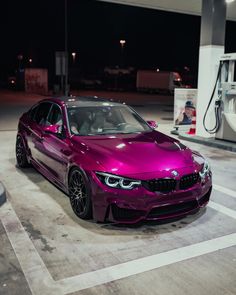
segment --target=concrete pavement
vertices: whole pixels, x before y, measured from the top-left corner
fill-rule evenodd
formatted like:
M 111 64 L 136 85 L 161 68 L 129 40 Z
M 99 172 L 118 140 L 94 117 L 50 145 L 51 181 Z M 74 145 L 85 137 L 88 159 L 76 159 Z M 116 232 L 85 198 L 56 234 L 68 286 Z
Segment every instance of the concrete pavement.
M 19 110 L 15 108 L 13 117 L 5 117 L 4 126 L 1 120 L 0 143 L 0 178 L 9 193 L 8 202 L 0 206 L 0 294 L 6 295 L 23 294 L 75 294 L 79 295 L 98 294 L 140 294 L 205 295 L 236 295 L 236 187 L 235 178 L 236 154 L 189 142 L 185 143 L 192 148 L 204 154 L 209 160 L 212 166 L 214 187 L 211 200 L 207 208 L 194 215 L 167 223 L 147 222 L 132 226 L 120 226 L 109 224 L 98 224 L 92 221 L 84 221 L 77 218 L 72 211 L 67 197 L 32 168 L 21 170 L 16 167 L 14 150 L 16 127 L 11 131 L 4 131 L 12 119 L 16 121 Z M 150 106 L 137 107 L 147 119 L 158 119 L 160 130 L 168 134 L 172 127 L 172 121 L 160 119 L 171 115 L 158 105 L 154 108 Z M 32 102 L 25 102 L 25 108 Z M 6 103 L 6 110 L 10 108 Z
M 6 194 L 5 189 L 2 183 L 0 181 L 0 207 L 4 202 L 5 204 L 6 198 Z

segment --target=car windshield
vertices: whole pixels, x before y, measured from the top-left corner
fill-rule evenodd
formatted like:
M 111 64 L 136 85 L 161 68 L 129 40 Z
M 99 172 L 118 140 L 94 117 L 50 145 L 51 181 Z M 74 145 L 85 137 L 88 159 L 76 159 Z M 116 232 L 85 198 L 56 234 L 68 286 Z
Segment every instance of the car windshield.
M 68 114 L 69 126 L 72 134 L 85 136 L 94 135 L 120 134 L 133 133 L 137 133 L 151 130 L 148 124 L 135 112 L 130 108 L 126 106 L 94 106 L 88 107 L 82 106 L 84 107 L 68 107 Z

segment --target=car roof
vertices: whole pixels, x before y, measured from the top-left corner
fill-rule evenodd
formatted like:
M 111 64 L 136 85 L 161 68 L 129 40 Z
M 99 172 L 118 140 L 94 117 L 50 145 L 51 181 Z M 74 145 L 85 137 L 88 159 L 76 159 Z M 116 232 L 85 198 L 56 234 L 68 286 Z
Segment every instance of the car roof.
M 102 106 L 120 106 L 123 104 L 121 103 L 112 101 L 112 99 L 100 98 L 99 98 L 96 96 L 64 96 L 60 97 L 55 97 L 50 99 L 46 99 L 55 102 L 61 105 L 65 105 L 68 107 L 83 107 Z

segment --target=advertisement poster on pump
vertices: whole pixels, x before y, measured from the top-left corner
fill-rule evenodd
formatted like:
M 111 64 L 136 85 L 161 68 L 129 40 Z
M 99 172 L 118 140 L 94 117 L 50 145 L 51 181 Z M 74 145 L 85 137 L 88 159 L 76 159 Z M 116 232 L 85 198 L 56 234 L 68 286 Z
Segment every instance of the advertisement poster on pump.
M 176 88 L 174 94 L 174 125 L 175 129 L 179 132 L 188 132 L 191 126 L 192 122 L 192 120 L 195 116 L 196 112 L 197 90 L 198 89 L 192 89 Z

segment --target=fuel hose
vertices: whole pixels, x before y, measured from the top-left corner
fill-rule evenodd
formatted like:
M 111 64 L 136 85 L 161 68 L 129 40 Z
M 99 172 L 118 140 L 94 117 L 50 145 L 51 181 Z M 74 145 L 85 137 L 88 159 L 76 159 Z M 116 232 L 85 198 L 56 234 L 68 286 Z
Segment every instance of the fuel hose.
M 215 102 L 214 112 L 215 114 L 215 126 L 212 128 L 211 129 L 207 128 L 206 123 L 206 117 L 215 94 L 216 89 L 219 78 L 220 78 L 222 66 L 223 66 L 223 62 L 221 61 L 219 66 L 216 80 L 211 97 L 209 102 L 205 113 L 203 119 L 203 125 L 205 130 L 210 134 L 215 134 L 219 129 L 221 125 L 221 112 L 222 100 L 220 95 L 217 100 Z

